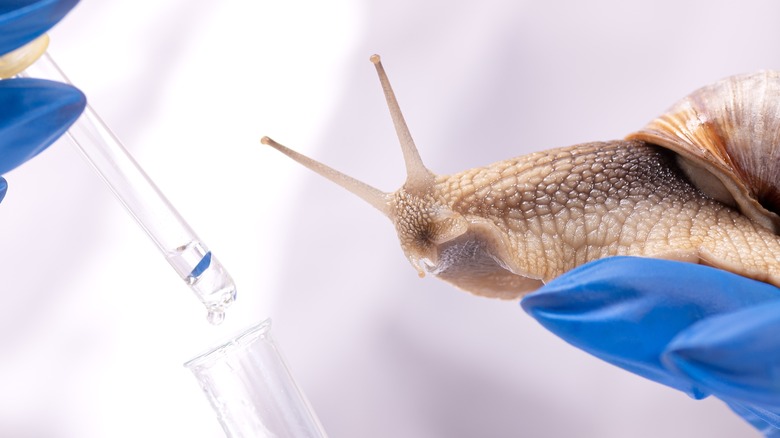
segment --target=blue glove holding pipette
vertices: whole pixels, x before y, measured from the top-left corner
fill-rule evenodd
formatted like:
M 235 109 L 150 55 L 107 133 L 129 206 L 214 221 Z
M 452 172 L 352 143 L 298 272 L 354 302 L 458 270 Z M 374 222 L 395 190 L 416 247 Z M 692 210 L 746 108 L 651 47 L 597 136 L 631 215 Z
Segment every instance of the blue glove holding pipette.
M 682 391 L 697 399 L 713 395 L 724 401 L 738 414 L 767 436 L 780 436 L 780 292 L 780 288 L 706 266 L 672 261 L 627 257 L 615 257 L 592 262 L 566 273 L 523 300 L 522 307 L 546 328 L 569 343 L 601 359 L 644 377 Z
M 0 79 L 0 175 L 4 174 L 37 155 L 60 137 L 85 109 L 86 98 L 78 89 L 70 85 L 44 80 L 24 78 Z M 0 0 L 0 58 L 24 46 L 39 37 L 66 15 L 79 0 L 60 0 L 14 1 Z M 6 180 L 0 177 L 0 201 L 4 198 L 7 186 Z

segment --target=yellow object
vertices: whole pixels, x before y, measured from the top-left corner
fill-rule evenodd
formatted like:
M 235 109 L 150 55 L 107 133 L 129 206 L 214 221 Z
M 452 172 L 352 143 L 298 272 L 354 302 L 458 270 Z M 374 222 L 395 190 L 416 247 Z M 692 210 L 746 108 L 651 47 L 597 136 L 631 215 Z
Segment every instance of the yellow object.
M 45 34 L 23 46 L 0 57 L 0 79 L 4 79 L 12 77 L 20 73 L 37 60 L 40 56 L 44 54 L 49 44 L 49 36 Z

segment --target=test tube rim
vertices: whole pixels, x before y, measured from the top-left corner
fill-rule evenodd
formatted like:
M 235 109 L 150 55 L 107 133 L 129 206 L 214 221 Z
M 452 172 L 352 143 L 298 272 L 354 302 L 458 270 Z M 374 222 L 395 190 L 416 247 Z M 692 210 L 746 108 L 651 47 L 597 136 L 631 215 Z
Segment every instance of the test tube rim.
M 269 338 L 272 320 L 268 318 L 261 322 L 245 330 L 239 334 L 234 336 L 227 341 L 198 355 L 184 363 L 184 367 L 193 370 L 201 368 L 207 368 L 212 365 L 220 358 L 232 352 L 245 347 L 259 338 Z

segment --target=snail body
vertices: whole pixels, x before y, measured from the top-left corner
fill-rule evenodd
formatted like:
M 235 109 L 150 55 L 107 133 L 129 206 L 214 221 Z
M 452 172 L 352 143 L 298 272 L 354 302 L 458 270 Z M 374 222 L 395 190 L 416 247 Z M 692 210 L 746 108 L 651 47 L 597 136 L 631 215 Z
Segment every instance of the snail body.
M 768 72 L 732 77 L 693 93 L 663 115 L 624 140 L 588 143 L 539 152 L 450 175 L 436 175 L 424 166 L 405 123 L 379 58 L 371 57 L 377 69 L 403 151 L 407 170 L 407 181 L 398 191 L 387 194 L 289 149 L 264 136 L 262 141 L 356 194 L 389 217 L 394 224 L 405 255 L 421 276 L 428 272 L 464 290 L 489 297 L 515 299 L 575 267 L 597 259 L 617 255 L 633 255 L 701 263 L 780 286 L 780 238 L 776 234 L 780 220 L 775 212 L 780 205 L 780 170 L 775 167 L 780 158 L 780 73 Z

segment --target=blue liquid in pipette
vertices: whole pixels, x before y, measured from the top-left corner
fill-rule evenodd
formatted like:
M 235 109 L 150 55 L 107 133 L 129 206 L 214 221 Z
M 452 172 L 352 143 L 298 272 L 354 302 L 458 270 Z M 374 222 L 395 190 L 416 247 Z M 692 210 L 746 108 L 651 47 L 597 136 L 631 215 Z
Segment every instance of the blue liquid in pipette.
M 211 261 L 211 251 L 209 251 L 201 260 L 198 264 L 192 271 L 189 276 L 196 278 L 200 276 L 210 265 Z
M 169 253 L 167 258 L 186 283 L 190 286 L 206 307 L 208 312 L 207 319 L 212 324 L 219 324 L 225 319 L 224 310 L 236 299 L 236 291 L 234 283 L 215 256 L 199 241 L 192 241 Z

